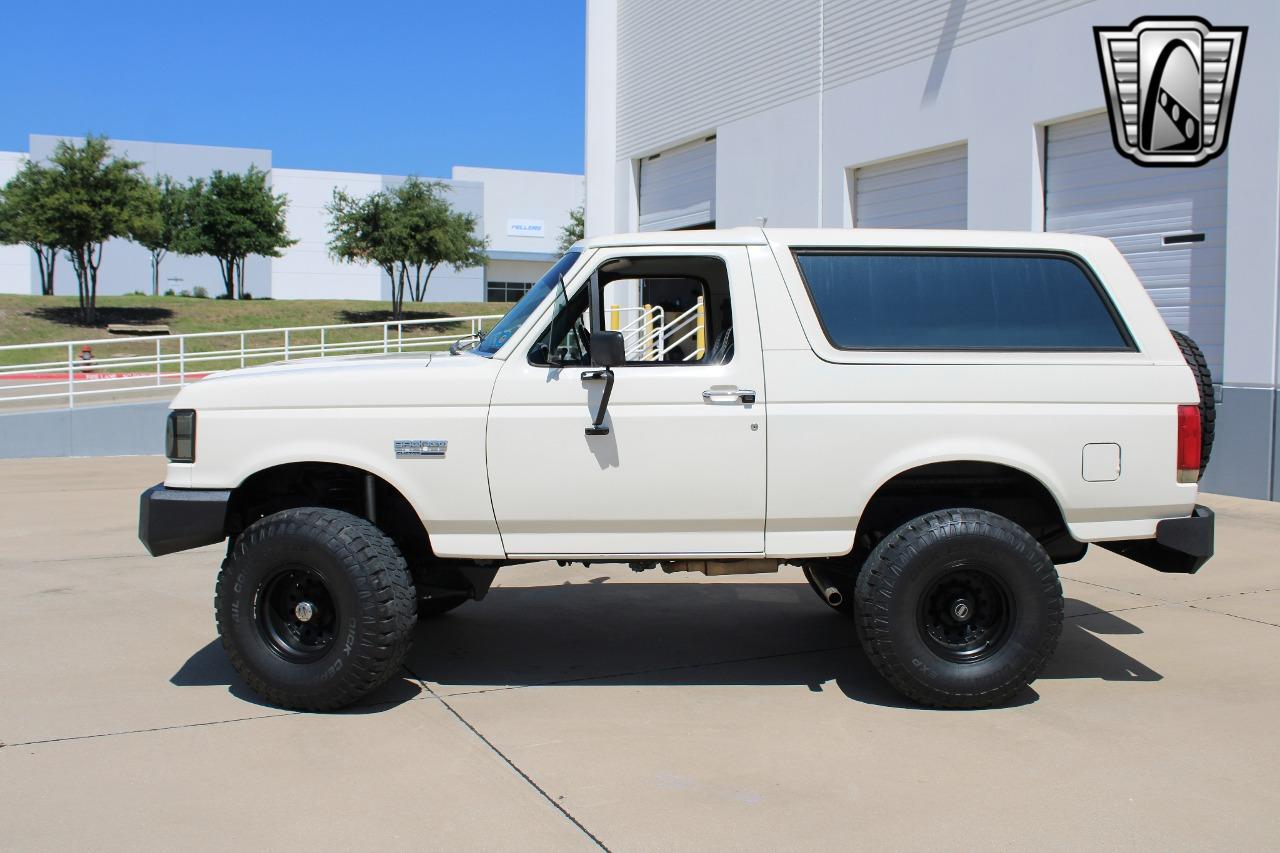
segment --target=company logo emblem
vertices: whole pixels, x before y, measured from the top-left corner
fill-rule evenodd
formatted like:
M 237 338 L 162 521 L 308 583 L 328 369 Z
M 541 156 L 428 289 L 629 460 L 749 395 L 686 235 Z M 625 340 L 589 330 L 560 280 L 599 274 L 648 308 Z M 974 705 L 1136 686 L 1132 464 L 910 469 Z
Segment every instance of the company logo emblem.
M 1094 27 L 1101 74 L 1108 101 L 1114 144 L 1122 155 L 1143 166 L 1198 166 L 1224 152 L 1248 27 L 1214 27 L 1201 18 L 1145 17 L 1135 20 L 1129 28 Z

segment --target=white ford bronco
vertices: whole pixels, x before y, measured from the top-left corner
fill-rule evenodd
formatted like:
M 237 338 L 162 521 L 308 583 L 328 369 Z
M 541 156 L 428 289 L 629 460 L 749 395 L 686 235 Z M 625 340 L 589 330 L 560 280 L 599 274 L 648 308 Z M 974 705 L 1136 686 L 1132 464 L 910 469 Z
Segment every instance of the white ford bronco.
M 1163 572 L 1195 573 L 1213 553 L 1213 514 L 1195 501 L 1212 440 L 1213 388 L 1203 357 L 1190 339 L 1169 331 L 1129 264 L 1106 239 L 1048 233 L 749 229 L 616 236 L 575 245 L 488 333 L 442 352 L 315 359 L 219 373 L 183 389 L 168 416 L 166 479 L 141 496 L 140 538 L 154 556 L 228 540 L 215 597 L 216 628 L 235 668 L 265 700 L 294 709 L 334 709 L 358 700 L 398 671 L 417 620 L 484 597 L 500 567 L 542 560 L 614 562 L 715 576 L 776 571 L 780 564 L 798 565 L 826 604 L 851 618 L 870 662 L 905 696 L 940 707 L 981 707 L 1005 700 L 1036 677 L 1056 646 L 1064 614 L 1056 565 L 1080 560 L 1091 542 Z

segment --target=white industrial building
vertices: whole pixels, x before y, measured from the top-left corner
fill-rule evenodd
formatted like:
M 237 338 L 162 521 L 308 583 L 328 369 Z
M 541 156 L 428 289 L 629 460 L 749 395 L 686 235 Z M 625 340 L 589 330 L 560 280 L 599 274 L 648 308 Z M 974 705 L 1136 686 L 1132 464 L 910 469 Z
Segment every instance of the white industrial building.
M 275 168 L 270 150 L 215 147 L 112 139 L 114 152 L 138 161 L 148 176 L 164 174 L 180 180 L 208 176 L 213 170 L 242 171 L 253 165 L 267 172 L 273 191 L 288 195 L 287 230 L 296 243 L 277 258 L 250 257 L 246 263 L 246 286 L 252 296 L 282 299 L 390 299 L 390 279 L 378 267 L 338 263 L 328 256 L 327 205 L 338 188 L 358 197 L 405 181 L 405 176 Z M 510 301 L 518 297 L 560 256 L 558 245 L 561 229 L 568 224 L 570 211 L 582 204 L 584 189 L 581 175 L 457 166 L 445 182 L 453 207 L 477 216 L 478 232 L 488 237 L 490 262 L 484 267 L 456 271 L 444 266 L 434 272 L 426 294 L 429 301 Z M 104 296 L 150 290 L 150 256 L 140 246 L 116 239 L 105 245 L 98 292 Z M 172 256 L 161 262 L 161 289 L 179 292 L 204 287 L 212 297 L 223 290 L 217 264 L 212 258 Z M 0 293 L 39 293 L 38 269 L 31 251 L 22 246 L 0 246 Z M 28 152 L 0 152 L 0 184 L 10 179 L 28 158 L 46 159 L 60 137 L 31 135 Z M 59 262 L 55 293 L 74 294 L 75 285 L 70 263 Z
M 1278 234 L 1280 226 L 1280 6 L 1273 0 L 1137 2 L 1133 0 L 871 0 L 709 0 L 677 4 L 633 0 L 587 0 L 586 204 L 588 236 L 619 231 L 720 226 L 926 227 L 1071 231 L 1110 236 L 1125 253 L 1172 327 L 1189 332 L 1202 344 L 1220 386 L 1219 433 L 1206 487 L 1235 494 L 1280 499 Z M 1200 16 L 1214 25 L 1249 27 L 1227 151 L 1197 168 L 1142 168 L 1121 156 L 1112 143 L 1093 27 L 1126 27 L 1142 15 Z

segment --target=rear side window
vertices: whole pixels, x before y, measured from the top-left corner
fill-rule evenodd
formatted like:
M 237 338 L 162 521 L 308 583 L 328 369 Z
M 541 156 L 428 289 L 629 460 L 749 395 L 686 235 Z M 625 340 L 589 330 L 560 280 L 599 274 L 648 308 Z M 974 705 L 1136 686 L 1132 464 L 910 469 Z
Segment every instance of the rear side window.
M 842 252 L 830 250 L 799 250 L 794 254 L 823 328 L 832 345 L 844 349 L 909 350 L 1028 350 L 1108 351 L 1133 349 L 1131 343 L 1106 296 L 1082 264 L 1069 256 L 1036 254 Z

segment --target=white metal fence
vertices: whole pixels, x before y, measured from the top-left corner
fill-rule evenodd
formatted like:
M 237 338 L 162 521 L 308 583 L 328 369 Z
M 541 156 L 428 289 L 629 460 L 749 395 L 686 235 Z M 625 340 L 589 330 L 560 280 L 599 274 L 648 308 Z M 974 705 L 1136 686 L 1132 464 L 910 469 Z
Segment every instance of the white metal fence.
M 142 337 L 118 337 L 0 346 L 0 404 L 19 403 L 39 405 L 64 402 L 69 408 L 87 400 L 148 395 L 160 390 L 178 388 L 215 371 L 303 358 L 372 353 L 396 353 L 445 348 L 455 341 L 480 333 L 501 314 L 430 319 L 228 331 Z

